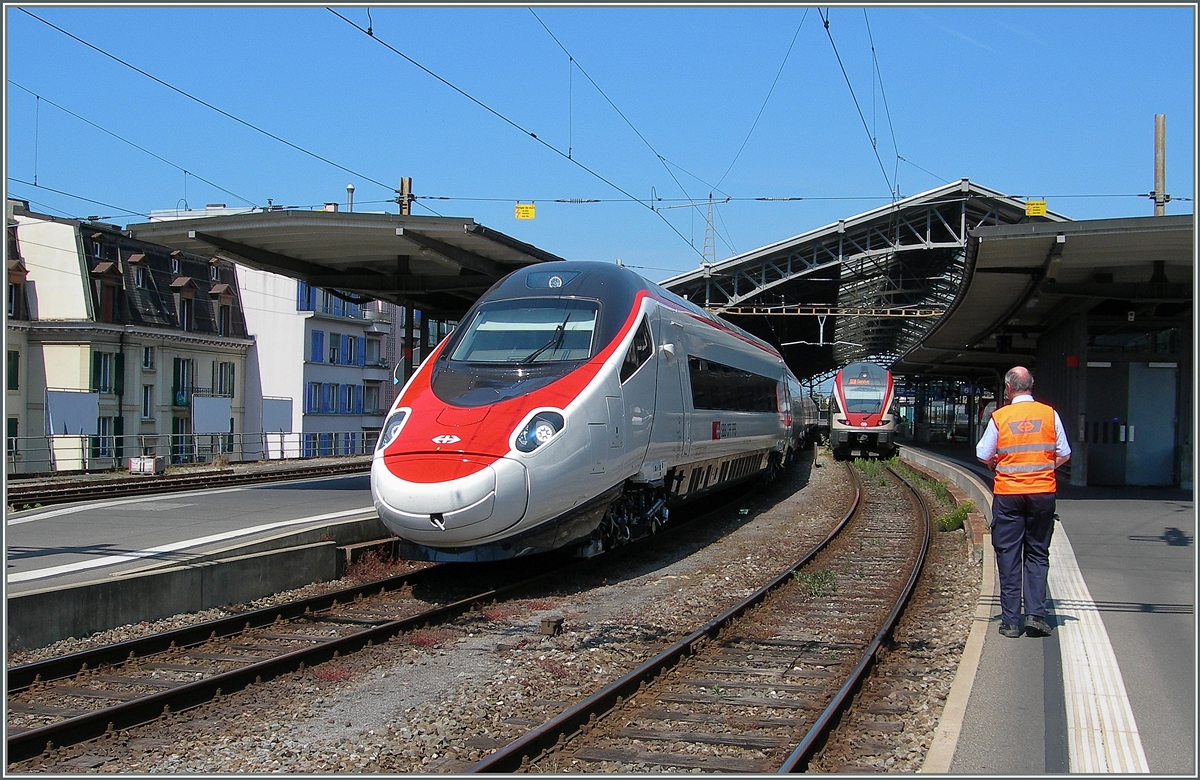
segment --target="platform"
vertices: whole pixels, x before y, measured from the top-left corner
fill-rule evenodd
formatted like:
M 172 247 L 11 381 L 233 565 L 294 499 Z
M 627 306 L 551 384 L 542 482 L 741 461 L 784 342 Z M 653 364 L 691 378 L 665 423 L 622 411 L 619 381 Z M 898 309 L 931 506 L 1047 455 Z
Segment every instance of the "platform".
M 1050 638 L 1005 638 L 998 634 L 999 606 L 991 544 L 984 544 L 983 586 L 977 615 L 943 719 L 922 771 L 927 773 L 1017 775 L 1055 773 L 1196 775 L 1195 665 L 1195 511 L 1192 491 L 1136 487 L 1090 488 L 1066 486 L 1058 492 L 1059 519 L 1051 545 L 1048 619 L 1055 628 Z M 925 452 L 955 461 L 979 476 L 972 445 L 951 443 L 902 447 L 901 454 Z

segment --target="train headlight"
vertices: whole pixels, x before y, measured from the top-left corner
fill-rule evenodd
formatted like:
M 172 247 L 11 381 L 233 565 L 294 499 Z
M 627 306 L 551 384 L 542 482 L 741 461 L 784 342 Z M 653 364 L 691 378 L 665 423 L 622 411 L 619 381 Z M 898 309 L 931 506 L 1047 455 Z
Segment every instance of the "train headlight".
M 403 427 L 409 413 L 408 409 L 403 409 L 395 412 L 386 420 L 379 437 L 376 447 L 376 452 L 381 452 L 386 449 L 389 445 L 395 441 Z
M 528 453 L 551 440 L 564 427 L 564 419 L 562 415 L 555 412 L 543 411 L 533 416 L 519 431 L 516 436 L 515 445 L 519 451 Z

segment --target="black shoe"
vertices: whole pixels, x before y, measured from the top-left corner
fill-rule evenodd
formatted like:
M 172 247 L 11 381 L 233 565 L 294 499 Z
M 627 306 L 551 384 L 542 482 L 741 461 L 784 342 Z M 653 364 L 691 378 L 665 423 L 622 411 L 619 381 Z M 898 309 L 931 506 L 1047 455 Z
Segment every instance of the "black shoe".
M 1008 624 L 1001 624 L 999 627 L 999 633 L 1004 636 L 1010 638 L 1015 638 L 1021 636 L 1021 630 L 1016 625 Z
M 1024 623 L 1025 630 L 1028 636 L 1037 637 L 1045 637 L 1050 635 L 1052 630 L 1049 624 L 1041 616 L 1026 616 Z

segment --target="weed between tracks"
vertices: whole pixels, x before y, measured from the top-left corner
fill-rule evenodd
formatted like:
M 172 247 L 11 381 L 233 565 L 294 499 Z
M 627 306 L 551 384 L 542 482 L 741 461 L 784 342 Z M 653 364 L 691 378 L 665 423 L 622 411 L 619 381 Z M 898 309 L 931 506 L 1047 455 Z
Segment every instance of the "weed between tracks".
M 398 560 L 373 550 L 369 550 L 347 567 L 344 577 L 357 585 L 391 577 L 405 572 L 411 567 L 407 561 Z
M 794 572 L 794 578 L 800 585 L 806 595 L 813 598 L 819 598 L 829 594 L 837 592 L 836 574 L 829 570 L 819 570 L 811 572 Z
M 326 663 L 311 668 L 311 674 L 319 680 L 326 682 L 343 682 L 349 680 L 352 676 L 352 672 L 342 665 L 330 663 Z

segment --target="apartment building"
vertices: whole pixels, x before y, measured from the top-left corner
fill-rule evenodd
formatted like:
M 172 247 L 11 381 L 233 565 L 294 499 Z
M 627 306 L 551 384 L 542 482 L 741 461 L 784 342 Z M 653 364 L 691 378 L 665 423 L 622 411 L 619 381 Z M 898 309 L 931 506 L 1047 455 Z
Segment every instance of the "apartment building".
M 246 330 L 235 264 L 225 259 L 193 255 L 135 239 L 114 224 L 68 219 L 32 212 L 25 201 L 7 201 L 8 305 L 6 311 L 6 464 L 9 472 L 117 468 L 134 455 L 156 455 L 175 463 L 244 457 L 246 356 L 255 343 Z

